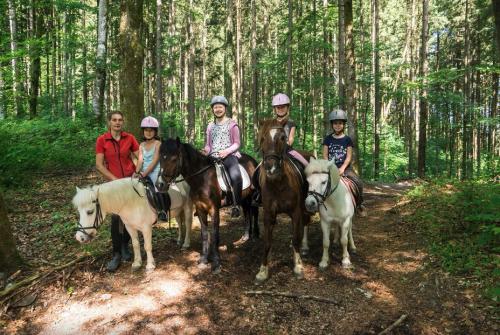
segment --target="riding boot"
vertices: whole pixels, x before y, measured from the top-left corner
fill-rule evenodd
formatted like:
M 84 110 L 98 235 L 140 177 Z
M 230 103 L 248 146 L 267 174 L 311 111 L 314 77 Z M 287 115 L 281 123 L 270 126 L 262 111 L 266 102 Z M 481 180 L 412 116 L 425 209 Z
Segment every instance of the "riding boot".
M 111 217 L 111 233 L 113 249 L 113 257 L 111 261 L 107 263 L 106 267 L 108 271 L 113 272 L 118 268 L 121 262 L 122 257 L 121 253 L 122 245 L 122 234 L 120 233 L 120 229 L 121 221 L 119 216 L 113 214 Z
M 170 195 L 169 197 L 168 193 L 164 193 L 156 192 L 155 196 L 156 196 L 157 205 L 158 209 L 158 221 L 160 221 L 164 222 L 168 221 L 168 217 L 167 213 L 170 208 L 171 204 Z
M 114 251 L 113 258 L 107 264 L 106 269 L 110 272 L 114 272 L 120 266 L 122 258 L 121 253 L 115 252 Z
M 121 256 L 123 261 L 131 261 L 132 259 L 132 255 L 130 251 L 128 246 L 128 242 L 126 243 L 122 243 L 121 248 Z

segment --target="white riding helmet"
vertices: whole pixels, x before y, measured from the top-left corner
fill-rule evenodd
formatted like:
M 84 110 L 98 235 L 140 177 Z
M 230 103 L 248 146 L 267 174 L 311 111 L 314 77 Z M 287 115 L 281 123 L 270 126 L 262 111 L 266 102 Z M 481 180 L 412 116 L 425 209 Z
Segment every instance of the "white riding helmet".
M 347 116 L 345 112 L 341 109 L 336 109 L 329 113 L 329 118 L 328 118 L 330 122 L 337 120 L 341 120 L 342 121 L 347 122 Z

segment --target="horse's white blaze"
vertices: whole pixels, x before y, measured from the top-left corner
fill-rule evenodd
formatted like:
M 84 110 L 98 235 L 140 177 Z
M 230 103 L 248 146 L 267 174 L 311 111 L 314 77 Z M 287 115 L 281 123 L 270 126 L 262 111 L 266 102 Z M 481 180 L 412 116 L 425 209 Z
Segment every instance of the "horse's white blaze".
M 270 133 L 269 133 L 271 138 L 272 138 L 274 142 L 275 139 L 274 138 L 277 133 L 278 130 L 276 129 L 270 129 Z
M 146 270 L 153 270 L 155 266 L 152 250 L 152 226 L 157 218 L 157 214 L 150 206 L 146 196 L 144 186 L 136 179 L 124 178 L 99 185 L 91 188 L 79 189 L 73 199 L 73 204 L 79 210 L 81 227 L 93 227 L 96 213 L 96 205 L 94 201 L 98 199 L 101 208 L 103 220 L 107 213 L 119 214 L 127 230 L 131 236 L 134 253 L 133 269 L 138 269 L 142 264 L 138 235 L 138 231 L 142 232 L 147 258 Z M 186 230 L 184 246 L 189 246 L 193 206 L 189 196 L 189 186 L 184 181 L 169 189 L 172 201 L 171 215 L 175 217 L 180 227 L 184 223 Z M 95 228 L 85 230 L 91 237 L 78 231 L 75 236 L 79 242 L 86 242 L 96 234 Z
M 326 268 L 329 263 L 329 257 L 328 252 L 330 244 L 330 232 L 334 230 L 334 242 L 339 240 L 342 247 L 342 267 L 349 267 L 351 264 L 348 249 L 348 244 L 352 251 L 356 250 L 352 236 L 352 219 L 354 215 L 355 209 L 348 190 L 340 178 L 338 170 L 334 163 L 320 159 L 312 159 L 305 171 L 309 185 L 309 191 L 324 195 L 329 177 L 331 182 L 331 190 L 336 190 L 326 198 L 323 204 L 318 204 L 317 200 L 314 196 L 310 195 L 306 198 L 306 207 L 310 210 L 319 211 L 323 236 L 323 253 L 319 268 Z

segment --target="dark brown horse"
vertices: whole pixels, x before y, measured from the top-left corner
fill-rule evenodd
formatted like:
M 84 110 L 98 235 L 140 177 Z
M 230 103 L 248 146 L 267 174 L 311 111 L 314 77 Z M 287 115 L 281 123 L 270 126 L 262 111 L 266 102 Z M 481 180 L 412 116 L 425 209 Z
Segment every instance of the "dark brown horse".
M 305 209 L 305 198 L 307 194 L 307 185 L 300 167 L 293 162 L 287 152 L 287 136 L 281 123 L 275 120 L 268 120 L 261 123 L 261 129 L 259 133 L 259 144 L 263 159 L 259 173 L 259 182 L 261 190 L 264 215 L 264 238 L 265 248 L 261 266 L 256 278 L 257 283 L 265 281 L 268 277 L 268 268 L 269 254 L 272 243 L 272 234 L 276 221 L 277 214 L 282 213 L 288 214 L 292 218 L 293 232 L 292 245 L 293 243 L 294 273 L 299 278 L 303 278 L 303 268 L 299 250 L 303 235 L 303 228 L 309 223 L 310 218 Z
M 199 261 L 200 264 L 207 264 L 210 252 L 212 256 L 212 269 L 215 273 L 220 271 L 219 239 L 219 229 L 220 219 L 219 212 L 223 195 L 217 179 L 215 166 L 212 160 L 199 152 L 189 144 L 183 143 L 178 139 L 168 139 L 162 142 L 160 149 L 161 180 L 157 184 L 160 191 L 164 190 L 177 176 L 182 175 L 190 187 L 190 196 L 195 206 L 201 225 L 202 249 Z M 251 206 L 251 195 L 253 191 L 250 187 L 242 191 L 242 205 L 246 228 L 246 236 L 251 237 L 258 237 L 258 207 Z M 258 163 L 251 157 L 243 153 L 239 161 L 251 178 Z M 212 235 L 209 244 L 208 231 L 208 215 L 210 215 L 213 223 Z

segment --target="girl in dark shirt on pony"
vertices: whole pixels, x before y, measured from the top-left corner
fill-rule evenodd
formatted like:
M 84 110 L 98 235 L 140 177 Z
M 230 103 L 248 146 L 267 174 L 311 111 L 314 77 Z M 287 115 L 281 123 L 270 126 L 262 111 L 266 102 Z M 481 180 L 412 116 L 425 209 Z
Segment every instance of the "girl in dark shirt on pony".
M 346 113 L 340 109 L 336 109 L 329 114 L 329 119 L 333 132 L 325 137 L 323 141 L 323 158 L 327 160 L 334 160 L 341 176 L 348 176 L 356 185 L 359 189 L 359 203 L 357 206 L 358 213 L 362 216 L 366 216 L 366 212 L 363 203 L 363 185 L 362 181 L 352 168 L 351 166 L 353 142 L 351 138 L 344 134 L 347 117 Z

